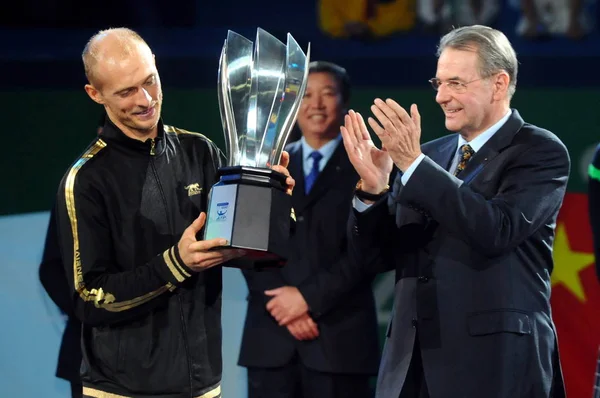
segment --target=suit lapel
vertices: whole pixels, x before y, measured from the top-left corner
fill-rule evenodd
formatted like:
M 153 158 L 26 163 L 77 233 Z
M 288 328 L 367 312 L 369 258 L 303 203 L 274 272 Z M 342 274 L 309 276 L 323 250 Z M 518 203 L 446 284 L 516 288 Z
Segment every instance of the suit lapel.
M 467 164 L 464 170 L 459 174 L 458 178 L 468 184 L 481 172 L 486 165 L 490 162 L 506 147 L 511 143 L 515 134 L 520 130 L 524 123 L 517 110 L 512 110 L 512 113 L 505 124 L 493 135 L 473 157 Z
M 295 180 L 295 186 L 292 195 L 292 205 L 297 213 L 298 208 L 305 205 L 303 204 L 307 198 L 304 193 L 305 189 L 305 180 L 303 166 L 303 155 L 302 146 L 299 141 L 289 145 L 288 148 L 290 155 L 290 163 L 288 167 L 291 175 Z
M 448 171 L 451 166 L 452 161 L 457 149 L 458 141 L 458 134 L 454 135 L 444 143 L 438 147 L 436 151 L 434 151 L 430 154 L 430 158 L 436 163 Z
M 302 146 L 298 144 L 293 147 L 288 147 L 290 156 L 290 162 L 288 167 L 291 175 L 295 180 L 295 186 L 294 191 L 299 190 L 304 191 L 304 183 L 303 160 L 303 155 Z

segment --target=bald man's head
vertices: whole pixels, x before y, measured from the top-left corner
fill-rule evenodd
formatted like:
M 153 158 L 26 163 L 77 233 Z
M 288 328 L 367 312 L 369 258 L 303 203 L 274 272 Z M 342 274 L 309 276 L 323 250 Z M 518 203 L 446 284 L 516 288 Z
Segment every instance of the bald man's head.
M 82 56 L 89 84 L 85 85 L 85 89 L 90 98 L 99 104 L 103 105 L 110 120 L 127 135 L 133 138 L 141 139 L 154 138 L 157 133 L 157 125 L 160 117 L 162 101 L 162 92 L 160 80 L 156 66 L 154 56 L 145 41 L 134 31 L 124 28 L 118 28 L 101 31 L 92 37 L 85 47 Z
M 108 65 L 114 64 L 141 51 L 152 52 L 147 44 L 139 34 L 132 30 L 127 28 L 113 28 L 100 31 L 90 38 L 83 51 L 82 56 L 86 76 L 90 84 L 99 87 L 101 83 L 98 78 L 97 67 L 99 63 L 104 63 Z

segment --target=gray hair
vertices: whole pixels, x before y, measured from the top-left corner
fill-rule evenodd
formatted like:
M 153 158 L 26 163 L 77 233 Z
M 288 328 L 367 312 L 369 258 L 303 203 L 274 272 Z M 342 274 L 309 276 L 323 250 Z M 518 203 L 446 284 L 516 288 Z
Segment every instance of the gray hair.
M 439 43 L 436 55 L 439 57 L 444 49 L 449 48 L 460 50 L 476 50 L 480 61 L 479 69 L 481 77 L 488 77 L 499 71 L 506 71 L 509 76 L 508 94 L 510 99 L 514 95 L 516 88 L 518 68 L 518 63 L 516 54 L 511 44 L 505 35 L 501 32 L 497 30 L 486 26 L 478 25 L 472 25 L 454 29 L 442 37 Z

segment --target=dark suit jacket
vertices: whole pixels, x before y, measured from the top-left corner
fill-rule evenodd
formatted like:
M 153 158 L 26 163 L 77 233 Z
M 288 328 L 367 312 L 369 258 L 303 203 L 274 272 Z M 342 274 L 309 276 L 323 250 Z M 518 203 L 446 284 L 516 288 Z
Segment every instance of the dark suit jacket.
M 289 169 L 296 182 L 292 200 L 297 220 L 295 232 L 291 239 L 292 254 L 283 268 L 274 270 L 254 271 L 243 271 L 249 287 L 248 307 L 239 360 L 240 366 L 253 367 L 276 367 L 286 365 L 296 352 L 305 366 L 318 371 L 340 373 L 376 374 L 379 361 L 379 349 L 377 335 L 377 323 L 370 278 L 343 284 L 323 285 L 320 275 L 328 272 L 333 267 L 343 267 L 347 262 L 347 239 L 346 228 L 354 187 L 358 181 L 358 177 L 348 159 L 341 142 L 314 184 L 309 196 L 304 195 L 304 176 L 302 166 L 302 151 L 300 142 L 289 144 L 290 162 Z M 311 315 L 318 324 L 320 336 L 312 341 L 296 341 L 285 327 L 280 327 L 265 308 L 269 298 L 263 294 L 265 290 L 286 285 L 297 286 L 309 305 Z
M 377 262 L 383 268 L 395 268 L 397 277 L 393 317 L 388 332 L 377 388 L 377 398 L 397 398 L 402 389 L 417 333 L 422 356 L 425 377 L 431 397 L 473 398 L 564 397 L 555 330 L 550 309 L 550 274 L 553 268 L 552 251 L 556 218 L 563 199 L 569 174 L 570 162 L 567 150 L 561 141 L 550 132 L 524 122 L 514 109 L 507 122 L 472 158 L 457 179 L 447 171 L 457 148 L 457 134 L 451 135 L 423 145 L 424 159 L 405 186 L 396 178 L 392 193 L 363 213 L 354 212 L 351 218 L 350 240 L 351 252 Z
M 600 176 L 597 171 L 600 170 L 600 145 L 598 145 L 595 150 L 588 174 L 588 207 L 590 224 L 593 238 L 595 259 L 596 274 L 600 282 Z
M 68 317 L 62 339 L 57 366 L 56 376 L 81 385 L 80 376 L 80 368 L 82 360 L 82 355 L 80 346 L 81 334 L 81 323 L 75 315 L 68 283 L 65 273 L 57 237 L 57 231 L 55 209 L 53 208 L 50 214 L 50 218 L 42 260 L 39 270 L 40 281 L 51 299 Z

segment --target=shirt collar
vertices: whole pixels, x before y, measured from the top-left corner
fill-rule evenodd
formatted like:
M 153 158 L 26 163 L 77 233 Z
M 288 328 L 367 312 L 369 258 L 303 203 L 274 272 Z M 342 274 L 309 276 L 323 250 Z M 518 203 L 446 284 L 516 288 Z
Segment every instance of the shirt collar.
M 332 140 L 327 143 L 317 150 L 322 156 L 322 164 L 326 164 L 329 159 L 333 154 L 338 144 L 342 138 L 340 133 L 338 136 Z M 316 150 L 308 144 L 303 136 L 300 141 L 302 146 L 303 162 L 307 162 L 309 155 Z
M 478 152 L 489 139 L 504 125 L 512 113 L 510 109 L 505 116 L 504 116 L 497 122 L 489 128 L 469 142 L 467 142 L 460 134 L 458 140 L 458 146 L 457 150 L 459 150 L 461 146 L 468 143 L 470 145 L 474 152 Z

